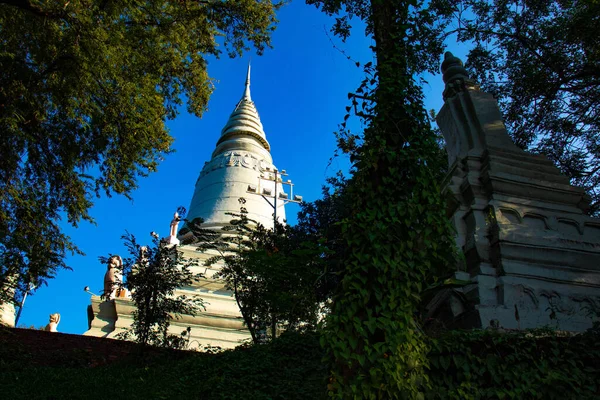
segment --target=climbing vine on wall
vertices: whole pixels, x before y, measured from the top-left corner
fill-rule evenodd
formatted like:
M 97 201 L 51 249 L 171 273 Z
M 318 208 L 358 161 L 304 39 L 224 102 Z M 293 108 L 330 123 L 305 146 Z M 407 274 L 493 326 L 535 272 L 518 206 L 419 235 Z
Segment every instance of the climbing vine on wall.
M 421 292 L 432 282 L 445 275 L 454 262 L 455 254 L 452 230 L 445 214 L 445 205 L 440 188 L 439 148 L 429 126 L 422 102 L 422 92 L 414 81 L 415 49 L 409 38 L 421 28 L 409 10 L 416 2 L 373 0 L 368 5 L 353 1 L 340 2 L 326 1 L 320 2 L 327 13 L 340 12 L 342 2 L 347 12 L 361 4 L 365 7 L 363 15 L 375 42 L 376 65 L 368 70 L 373 74 L 359 89 L 360 97 L 368 102 L 359 115 L 367 126 L 359 146 L 351 149 L 354 173 L 347 189 L 352 214 L 339 223 L 348 248 L 344 255 L 341 283 L 321 339 L 330 363 L 329 395 L 335 398 L 422 398 L 429 384 L 426 374 L 428 347 L 416 317 Z

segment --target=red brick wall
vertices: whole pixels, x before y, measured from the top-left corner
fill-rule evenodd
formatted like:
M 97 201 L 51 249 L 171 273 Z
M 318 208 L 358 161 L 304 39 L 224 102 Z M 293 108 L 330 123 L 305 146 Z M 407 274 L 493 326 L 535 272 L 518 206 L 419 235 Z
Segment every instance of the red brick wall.
M 113 363 L 125 359 L 131 359 L 140 356 L 141 346 L 135 343 L 119 340 L 36 330 L 16 328 L 0 328 L 0 358 L 9 357 L 14 357 L 25 360 L 28 365 L 49 366 L 60 366 L 91 367 Z M 149 348 L 144 351 L 144 356 L 150 356 L 160 354 L 166 351 L 177 357 L 183 357 L 194 353 L 182 351 L 153 348 Z

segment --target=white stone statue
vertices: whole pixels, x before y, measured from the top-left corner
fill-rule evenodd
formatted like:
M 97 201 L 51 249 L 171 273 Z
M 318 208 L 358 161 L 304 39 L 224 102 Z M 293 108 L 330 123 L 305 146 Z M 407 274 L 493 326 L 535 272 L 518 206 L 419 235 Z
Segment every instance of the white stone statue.
M 141 246 L 139 250 L 139 263 L 144 263 L 147 261 L 147 257 L 148 247 L 146 246 Z
M 140 268 L 142 268 L 147 265 L 148 259 L 148 247 L 146 246 L 140 246 L 139 249 L 139 253 L 138 258 L 135 264 L 132 265 L 132 268 L 131 273 L 135 275 L 136 274 L 138 273 Z M 133 291 L 130 293 L 128 289 L 127 292 L 129 296 Z
M 59 313 L 49 314 L 49 324 L 45 327 L 45 331 L 53 332 L 57 332 L 57 327 L 60 321 L 60 315 Z
M 170 228 L 170 236 L 175 237 L 176 237 L 179 223 L 181 220 L 178 213 L 176 212 L 175 211 L 173 220 L 171 221 Z
M 123 281 L 122 276 L 122 269 L 123 263 L 121 257 L 117 255 L 112 256 L 108 259 L 107 270 L 104 277 L 104 290 L 103 295 L 106 300 L 110 300 L 116 297 L 117 291 L 120 287 Z
M 170 235 L 162 240 L 164 243 L 171 244 L 179 245 L 181 243 L 180 242 L 177 238 L 177 232 L 179 223 L 181 219 L 178 213 L 176 212 L 175 211 L 173 220 L 171 221 L 170 228 Z

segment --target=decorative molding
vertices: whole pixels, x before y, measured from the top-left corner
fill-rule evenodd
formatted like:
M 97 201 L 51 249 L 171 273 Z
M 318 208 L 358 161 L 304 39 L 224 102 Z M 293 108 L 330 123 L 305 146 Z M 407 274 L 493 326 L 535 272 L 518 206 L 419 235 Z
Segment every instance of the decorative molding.
M 446 85 L 443 94 L 444 99 L 455 96 L 456 94 L 470 90 L 479 90 L 479 86 L 475 81 L 470 79 L 466 70 L 461 60 L 453 55 L 451 52 L 446 52 L 441 68 L 443 75 L 443 80 Z
M 537 296 L 536 297 L 535 289 L 530 286 L 522 284 L 517 284 L 513 286 L 520 292 L 522 300 L 522 302 L 521 306 L 524 306 L 525 301 L 524 300 L 524 299 L 529 298 L 531 304 L 533 304 L 533 308 L 535 309 L 539 309 L 539 300 Z
M 242 167 L 255 170 L 259 172 L 266 171 L 267 168 L 274 168 L 274 165 L 262 159 L 258 159 L 253 153 L 237 151 L 227 151 L 215 157 L 211 161 L 206 163 L 201 171 L 199 179 L 214 170 L 227 167 Z

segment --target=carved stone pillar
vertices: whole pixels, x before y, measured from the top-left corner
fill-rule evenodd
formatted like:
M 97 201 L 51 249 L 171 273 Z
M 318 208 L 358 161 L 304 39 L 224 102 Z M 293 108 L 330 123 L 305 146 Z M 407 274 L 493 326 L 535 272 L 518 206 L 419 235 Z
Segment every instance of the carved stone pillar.
M 445 85 L 444 104 L 436 120 L 446 140 L 449 166 L 448 189 L 452 199 L 450 212 L 457 231 L 457 243 L 464 253 L 467 274 L 461 275 L 473 283 L 462 289 L 465 299 L 473 305 L 454 319 L 455 325 L 466 327 L 486 327 L 497 322 L 505 328 L 530 328 L 549 325 L 565 330 L 583 330 L 591 326 L 594 313 L 600 313 L 600 220 L 585 215 L 590 200 L 583 189 L 569 185 L 568 179 L 544 156 L 527 153 L 514 145 L 506 130 L 496 101 L 491 94 L 483 92 L 468 76 L 460 60 L 447 52 L 442 67 Z

